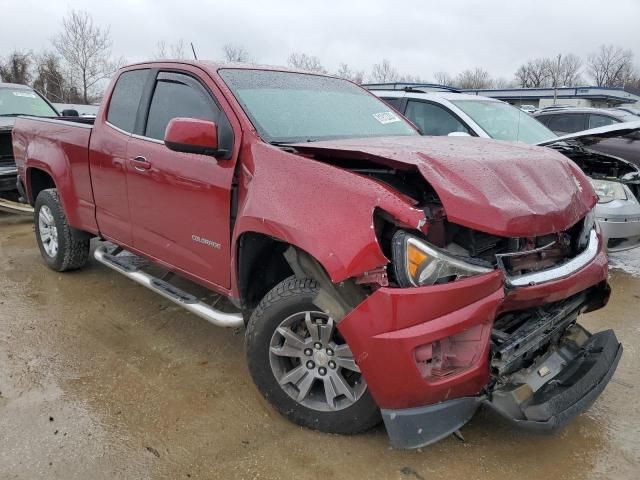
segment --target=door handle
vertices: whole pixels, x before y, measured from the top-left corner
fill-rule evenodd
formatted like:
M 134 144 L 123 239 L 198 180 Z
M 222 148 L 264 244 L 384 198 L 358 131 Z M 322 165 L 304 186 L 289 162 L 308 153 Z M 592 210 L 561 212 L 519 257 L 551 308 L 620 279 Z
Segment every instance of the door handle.
M 134 169 L 138 171 L 143 172 L 147 170 L 152 166 L 144 156 L 137 156 L 130 160 L 130 164 L 134 167 Z

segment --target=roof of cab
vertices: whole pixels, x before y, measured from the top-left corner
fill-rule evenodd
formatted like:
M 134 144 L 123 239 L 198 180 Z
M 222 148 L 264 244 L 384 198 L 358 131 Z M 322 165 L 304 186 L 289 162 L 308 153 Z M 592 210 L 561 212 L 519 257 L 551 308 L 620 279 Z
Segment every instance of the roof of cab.
M 239 69 L 254 70 L 277 71 L 306 74 L 311 75 L 317 75 L 338 78 L 333 75 L 324 73 L 313 72 L 281 66 L 234 62 L 220 62 L 209 60 L 170 59 L 161 59 L 157 60 L 151 60 L 127 65 L 122 69 L 127 69 L 136 66 L 149 66 L 163 64 L 189 65 L 201 68 L 208 71 L 217 71 L 221 69 Z
M 0 82 L 0 88 L 22 89 L 25 90 L 32 90 L 32 88 L 26 85 L 21 84 L 9 83 Z

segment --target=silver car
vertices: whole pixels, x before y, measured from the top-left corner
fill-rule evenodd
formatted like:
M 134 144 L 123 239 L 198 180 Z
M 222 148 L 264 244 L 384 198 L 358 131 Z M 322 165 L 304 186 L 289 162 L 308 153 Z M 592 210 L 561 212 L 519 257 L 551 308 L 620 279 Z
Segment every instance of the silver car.
M 559 137 L 541 123 L 520 109 L 499 100 L 481 96 L 464 94 L 441 87 L 401 84 L 369 86 L 371 91 L 391 105 L 416 125 L 424 135 L 475 136 L 510 141 L 521 141 L 529 144 L 552 147 L 575 161 L 589 177 L 599 199 L 595 212 L 609 251 L 622 251 L 640 246 L 640 168 L 623 159 L 591 150 L 589 146 L 599 139 L 640 133 L 640 122 L 612 125 Z

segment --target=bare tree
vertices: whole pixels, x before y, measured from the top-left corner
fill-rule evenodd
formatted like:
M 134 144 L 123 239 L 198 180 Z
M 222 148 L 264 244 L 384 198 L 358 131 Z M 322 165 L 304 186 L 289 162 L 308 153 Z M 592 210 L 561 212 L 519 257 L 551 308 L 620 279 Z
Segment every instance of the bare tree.
M 358 84 L 362 84 L 364 81 L 364 71 L 355 71 L 351 70 L 347 63 L 341 63 L 338 70 L 335 75 L 341 78 L 346 79 Z
M 110 33 L 108 28 L 101 28 L 95 25 L 91 16 L 85 11 L 79 11 L 71 10 L 63 20 L 63 30 L 53 40 L 53 44 L 57 51 L 65 61 L 70 83 L 81 93 L 82 101 L 89 103 L 94 95 L 97 84 L 102 80 L 111 76 L 123 61 L 114 61 L 112 57 Z
M 33 88 L 44 94 L 47 98 L 55 102 L 65 103 L 70 102 L 69 87 L 63 71 L 61 58 L 55 52 L 44 52 L 36 56 L 35 61 L 36 78 L 33 83 Z
M 311 56 L 304 53 L 296 52 L 290 54 L 287 62 L 290 67 L 307 71 L 317 73 L 327 73 L 327 71 L 322 65 L 319 58 L 315 56 Z
M 506 78 L 502 77 L 498 77 L 493 80 L 493 88 L 502 88 L 500 89 L 508 88 L 512 88 L 516 86 L 513 80 L 509 80 Z
M 8 55 L 5 61 L 0 61 L 0 78 L 3 82 L 22 84 L 29 84 L 31 80 L 31 75 L 30 70 L 32 62 L 31 58 L 32 54 L 28 52 L 14 51 Z
M 601 45 L 598 51 L 588 56 L 587 68 L 588 72 L 597 86 L 619 87 L 624 85 L 633 77 L 633 52 L 618 46 L 608 45 Z
M 559 54 L 553 59 L 544 59 L 548 70 L 547 77 L 551 87 L 574 86 L 580 81 L 580 72 L 582 64 L 582 60 L 577 56 L 573 54 L 561 55 L 563 54 Z
M 436 72 L 434 75 L 435 81 L 437 84 L 444 85 L 451 85 L 455 82 L 454 81 L 453 77 L 449 74 L 445 72 Z
M 519 67 L 515 74 L 515 79 L 518 85 L 523 88 L 539 88 L 549 86 L 549 80 L 550 70 L 549 59 L 545 58 L 540 58 L 528 61 L 527 63 Z
M 485 70 L 479 67 L 472 70 L 468 69 L 458 74 L 455 80 L 455 86 L 464 89 L 474 89 L 491 88 L 493 85 L 493 81 L 489 73 Z
M 377 83 L 384 83 L 395 82 L 399 80 L 399 75 L 397 71 L 391 64 L 388 59 L 383 59 L 380 64 L 374 64 L 372 68 L 371 77 L 372 82 Z
M 562 66 L 560 80 L 560 86 L 576 86 L 581 83 L 581 79 L 582 59 L 574 54 L 565 54 L 562 59 Z
M 185 52 L 185 43 L 183 39 L 181 39 L 175 43 L 168 46 L 165 41 L 161 41 L 157 42 L 156 47 L 156 51 L 154 54 L 154 58 L 155 60 L 172 58 L 170 59 L 183 59 L 187 58 L 187 54 Z
M 240 45 L 238 45 L 227 43 L 223 47 L 225 58 L 226 61 L 231 62 L 249 63 L 253 62 L 253 59 L 246 48 Z

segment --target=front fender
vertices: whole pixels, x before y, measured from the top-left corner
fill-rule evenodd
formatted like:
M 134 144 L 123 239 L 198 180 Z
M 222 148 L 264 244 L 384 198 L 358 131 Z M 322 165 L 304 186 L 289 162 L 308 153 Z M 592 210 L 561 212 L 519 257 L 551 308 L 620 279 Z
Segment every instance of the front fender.
M 308 253 L 320 263 L 334 283 L 371 271 L 390 262 L 380 248 L 374 227 L 374 210 L 380 209 L 388 213 L 400 225 L 415 229 L 424 228 L 426 220 L 424 212 L 413 207 L 409 200 L 385 185 L 358 174 L 302 156 L 285 152 L 265 144 L 255 144 L 242 153 L 253 160 L 240 169 L 239 209 L 233 237 L 234 243 L 244 232 L 259 232 L 290 244 Z

